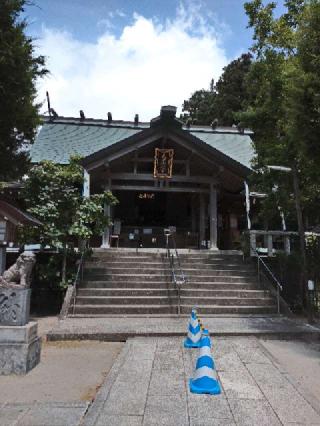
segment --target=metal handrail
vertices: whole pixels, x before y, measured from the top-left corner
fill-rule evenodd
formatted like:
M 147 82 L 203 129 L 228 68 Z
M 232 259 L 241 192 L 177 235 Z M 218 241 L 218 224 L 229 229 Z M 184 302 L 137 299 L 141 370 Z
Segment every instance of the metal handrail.
M 258 277 L 258 281 L 260 285 L 260 263 L 261 263 L 277 285 L 277 309 L 279 315 L 280 313 L 280 293 L 283 289 L 283 287 L 272 271 L 269 267 L 264 261 L 260 255 L 257 249 L 251 245 L 251 249 L 256 253 L 257 261 Z
M 83 280 L 83 269 L 85 257 L 86 250 L 84 249 L 82 252 L 77 270 L 75 278 L 73 284 L 73 316 L 75 312 L 76 295 L 77 291 L 77 287 L 81 280 Z
M 187 280 L 185 275 L 182 269 L 179 254 L 176 246 L 176 242 L 174 236 L 172 232 L 164 234 L 166 235 L 166 243 L 167 257 L 169 261 L 171 272 L 171 277 L 172 281 L 177 288 L 178 292 L 178 314 L 180 317 L 181 311 L 181 286 L 186 284 Z M 171 252 L 169 242 L 169 237 L 171 237 L 173 244 L 173 248 L 175 255 Z M 176 256 L 179 272 L 179 274 L 176 273 L 175 259 Z M 177 277 L 180 276 L 180 278 Z

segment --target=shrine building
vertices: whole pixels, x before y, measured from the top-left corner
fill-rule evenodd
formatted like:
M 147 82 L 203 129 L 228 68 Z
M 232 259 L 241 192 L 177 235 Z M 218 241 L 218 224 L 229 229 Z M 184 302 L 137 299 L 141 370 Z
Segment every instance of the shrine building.
M 244 184 L 251 171 L 250 163 L 254 155 L 251 131 L 232 127 L 186 125 L 176 118 L 176 108 L 172 106 L 163 106 L 159 116 L 148 122 L 140 122 L 137 114 L 133 122 L 115 121 L 109 112 L 107 120 L 80 118 L 48 117 L 44 119 L 41 129 L 31 150 L 31 160 L 34 164 L 46 159 L 61 164 L 67 164 L 72 154 L 82 155 L 85 174 L 84 196 L 110 189 L 120 202 L 114 207 L 105 206 L 106 214 L 112 218 L 113 226 L 105 230 L 100 240 L 93 241 L 92 246 L 107 248 L 111 246 L 158 248 L 165 247 L 165 228 L 175 229 L 177 247 L 189 249 L 214 249 L 227 250 L 240 248 L 240 234 L 247 226 L 247 221 Z

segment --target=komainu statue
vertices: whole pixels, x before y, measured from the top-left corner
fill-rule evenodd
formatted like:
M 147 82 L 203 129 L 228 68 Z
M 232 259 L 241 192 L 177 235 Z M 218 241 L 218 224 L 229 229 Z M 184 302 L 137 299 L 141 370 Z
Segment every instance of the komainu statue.
M 26 289 L 30 288 L 31 282 L 31 275 L 33 267 L 36 261 L 36 257 L 34 253 L 25 251 L 21 254 L 13 265 L 0 276 L 0 288 L 9 288 Z

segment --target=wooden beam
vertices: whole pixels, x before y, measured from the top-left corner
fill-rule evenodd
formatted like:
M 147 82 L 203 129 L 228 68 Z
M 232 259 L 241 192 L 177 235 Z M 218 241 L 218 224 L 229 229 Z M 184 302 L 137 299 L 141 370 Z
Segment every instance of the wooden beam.
M 127 185 L 118 185 L 114 184 L 111 186 L 111 190 L 138 191 L 160 192 L 172 192 L 193 193 L 209 193 L 209 189 L 202 188 L 186 187 L 159 187 L 149 186 Z
M 211 160 L 206 156 L 197 151 L 195 148 L 191 148 L 189 144 L 184 141 L 179 137 L 175 135 L 171 134 L 169 138 L 182 146 L 193 154 L 194 154 L 200 158 L 207 163 L 211 165 L 213 165 L 217 168 L 219 168 L 219 164 L 216 162 Z
M 175 175 L 169 180 L 172 182 L 184 182 L 188 183 L 192 182 L 196 183 L 213 184 L 217 184 L 217 182 L 214 178 L 207 176 L 192 176 Z M 111 177 L 114 180 L 129 180 L 150 181 L 154 181 L 155 179 L 152 174 L 148 174 L 138 173 L 136 175 L 132 173 L 112 173 Z
M 135 160 L 136 159 L 132 159 L 129 161 L 135 161 L 143 163 L 152 163 L 154 162 L 154 158 L 143 157 L 139 157 Z M 180 159 L 181 160 L 176 159 L 175 158 L 174 163 L 179 164 L 186 164 L 188 160 L 184 160 Z
M 119 150 L 108 155 L 108 154 L 102 159 L 93 162 L 87 166 L 86 167 L 88 171 L 89 171 L 96 168 L 102 166 L 107 160 L 107 162 L 111 162 L 121 157 L 133 152 L 138 149 L 147 145 L 163 137 L 163 133 L 162 132 L 158 132 L 158 133 L 152 135 L 143 140 L 142 140 L 131 145 L 127 145 L 127 146 Z

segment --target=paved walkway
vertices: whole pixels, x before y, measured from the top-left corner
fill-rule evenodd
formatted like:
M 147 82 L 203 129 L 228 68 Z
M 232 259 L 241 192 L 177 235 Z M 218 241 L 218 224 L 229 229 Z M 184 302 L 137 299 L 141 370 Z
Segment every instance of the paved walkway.
M 182 338 L 171 338 L 137 338 L 128 340 L 82 423 L 85 426 L 151 426 L 160 425 L 173 426 L 252 425 L 257 426 L 296 425 L 320 425 L 320 404 L 310 401 L 285 372 L 273 359 L 255 337 L 213 338 L 213 352 L 219 377 L 223 391 L 220 396 L 196 395 L 189 392 L 188 382 L 193 373 L 198 351 L 182 349 Z
M 48 340 L 95 339 L 109 341 L 124 341 L 131 337 L 142 336 L 183 336 L 186 332 L 186 326 L 188 321 L 186 317 L 122 317 L 111 317 L 81 318 L 68 318 L 58 322 L 48 334 Z M 263 317 L 247 316 L 216 316 L 214 317 L 203 317 L 203 321 L 206 327 L 216 336 L 239 335 L 275 336 L 280 337 L 296 337 L 305 336 L 308 334 L 320 336 L 320 327 L 310 326 L 298 320 L 280 316 L 267 316 Z
M 56 402 L 54 403 L 20 404 L 16 403 L 12 404 L 8 403 L 0 405 L 0 425 L 3 426 L 78 426 L 87 409 L 89 402 L 60 403 Z

